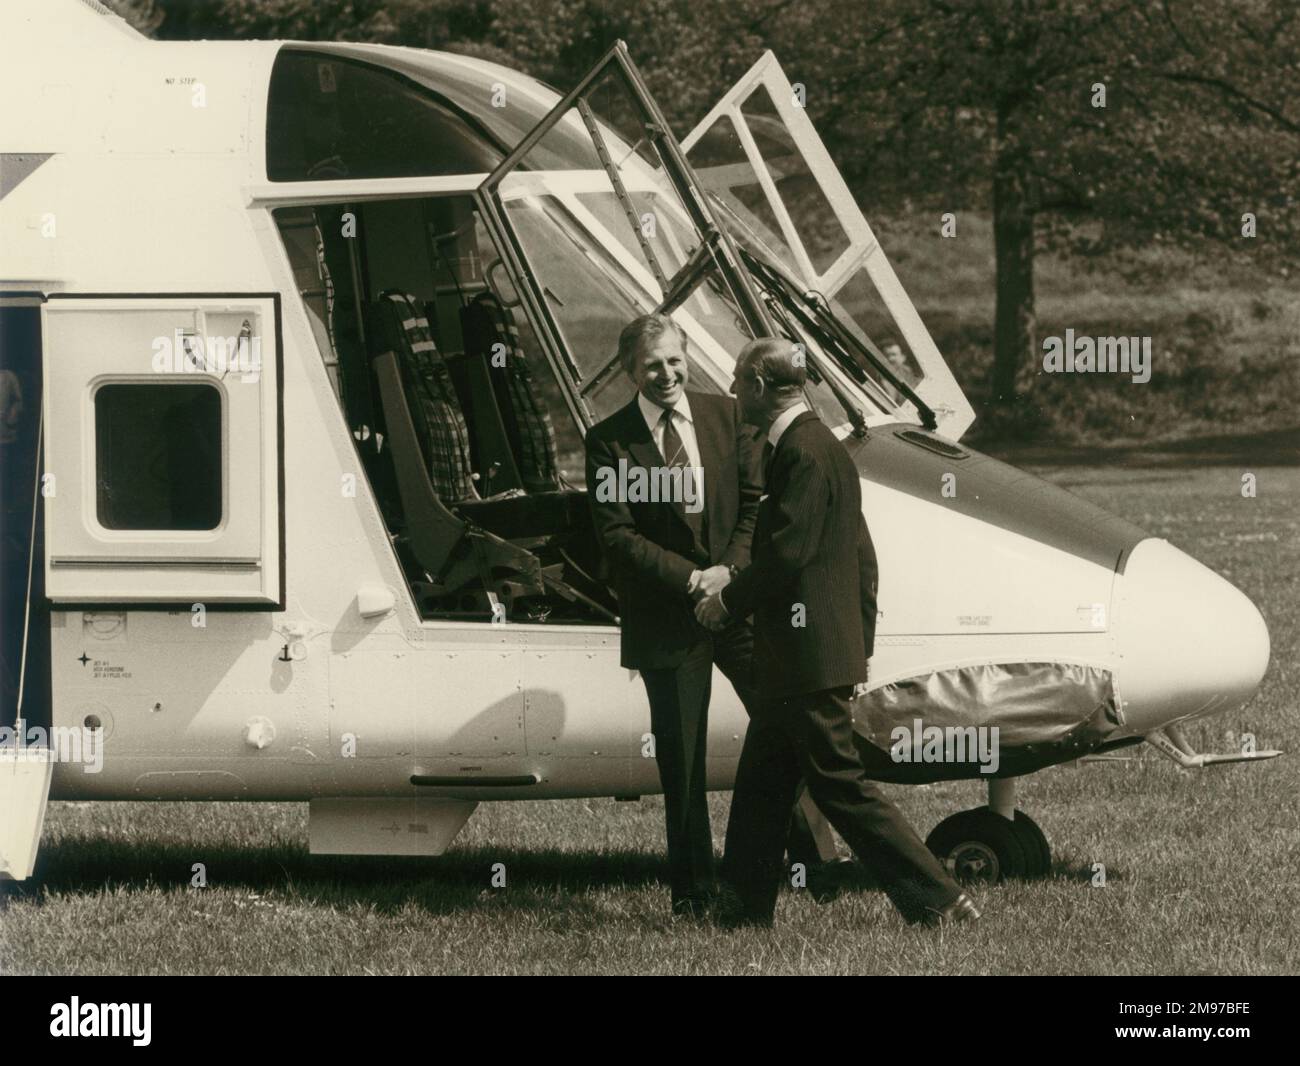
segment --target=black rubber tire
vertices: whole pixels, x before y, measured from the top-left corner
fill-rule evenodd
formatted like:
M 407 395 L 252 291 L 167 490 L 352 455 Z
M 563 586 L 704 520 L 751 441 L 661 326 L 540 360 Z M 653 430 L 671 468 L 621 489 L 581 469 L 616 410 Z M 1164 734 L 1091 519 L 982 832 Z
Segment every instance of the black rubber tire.
M 1050 875 L 1052 862 L 1050 845 L 1042 830 L 1033 819 L 1018 808 L 1015 812 L 1014 827 L 1019 834 L 1028 862 L 1025 876 L 1033 878 Z
M 937 825 L 927 837 L 926 844 L 955 879 L 967 883 L 975 882 L 994 883 L 1010 878 L 1023 878 L 1031 865 L 1021 834 L 1013 823 L 985 807 L 955 813 Z

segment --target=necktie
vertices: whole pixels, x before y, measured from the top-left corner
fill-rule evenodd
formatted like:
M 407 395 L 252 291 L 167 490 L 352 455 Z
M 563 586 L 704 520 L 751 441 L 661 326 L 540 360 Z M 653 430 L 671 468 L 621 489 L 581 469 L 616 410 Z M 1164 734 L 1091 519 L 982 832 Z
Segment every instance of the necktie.
M 684 444 L 674 424 L 672 410 L 665 410 L 661 418 L 662 443 L 661 450 L 668 467 L 684 467 L 689 465 L 689 457 Z
M 674 424 L 673 411 L 666 408 L 661 418 L 662 436 L 661 452 L 669 468 L 690 468 L 690 458 L 683 441 Z M 685 518 L 700 546 L 707 550 L 706 534 L 703 508 L 693 511 L 686 509 L 684 500 L 673 501 L 680 505 Z M 701 487 L 697 483 L 693 487 L 695 493 L 701 491 Z
M 766 486 L 769 480 L 769 475 L 771 463 L 774 455 L 775 449 L 773 445 L 770 441 L 765 441 L 761 454 L 761 460 L 764 486 Z

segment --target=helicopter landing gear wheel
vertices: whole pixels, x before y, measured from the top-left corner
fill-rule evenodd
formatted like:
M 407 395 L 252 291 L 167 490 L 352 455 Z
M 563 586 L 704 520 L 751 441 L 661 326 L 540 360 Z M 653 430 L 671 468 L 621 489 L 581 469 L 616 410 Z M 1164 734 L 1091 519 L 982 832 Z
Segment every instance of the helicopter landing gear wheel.
M 1034 820 L 1023 811 L 1018 809 L 1014 813 L 1013 825 L 1020 837 L 1028 863 L 1025 876 L 1030 878 L 1045 877 L 1051 872 L 1051 852 L 1049 843 L 1044 833 Z
M 1031 864 L 1021 834 L 1017 829 L 1015 823 L 985 807 L 960 812 L 942 821 L 927 837 L 926 844 L 957 881 L 965 883 L 978 882 L 992 884 L 1008 878 L 1024 877 Z
M 926 844 L 958 881 L 995 883 L 1008 878 L 1034 878 L 1046 876 L 1050 872 L 1051 860 L 1050 846 L 1040 827 L 1022 810 L 1014 810 L 1014 821 L 987 807 L 960 812 L 944 820 L 927 837 Z

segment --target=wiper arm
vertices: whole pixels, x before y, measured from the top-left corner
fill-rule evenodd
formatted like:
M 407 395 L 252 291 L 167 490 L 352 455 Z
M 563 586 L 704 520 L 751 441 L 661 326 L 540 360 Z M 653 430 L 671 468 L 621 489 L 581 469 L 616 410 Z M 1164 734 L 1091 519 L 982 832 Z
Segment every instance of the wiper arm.
M 702 281 L 717 268 L 715 254 L 721 237 L 716 229 L 709 227 L 703 242 L 693 251 L 676 275 L 664 287 L 666 296 L 656 310 L 662 314 L 670 314 L 687 300 Z
M 805 355 L 811 362 L 812 367 L 826 384 L 847 415 L 853 427 L 853 435 L 859 438 L 867 438 L 868 430 L 863 412 L 842 389 L 833 377 L 818 366 L 816 357 L 813 352 L 806 351 Z M 793 327 L 785 316 L 786 310 L 801 319 L 806 329 L 808 324 L 805 316 L 799 308 L 775 291 L 763 286 L 762 291 L 769 301 L 769 312 L 782 323 L 791 334 L 797 336 L 799 331 Z M 780 303 L 780 308 L 771 306 L 771 302 Z
M 716 254 L 721 238 L 716 228 L 710 226 L 705 233 L 705 239 L 691 254 L 687 261 L 667 285 L 665 298 L 656 310 L 660 313 L 669 314 L 686 301 L 703 280 L 718 268 Z M 811 353 L 807 353 L 816 371 L 827 384 L 845 411 L 853 427 L 855 436 L 864 437 L 868 434 L 865 417 L 861 411 L 838 385 L 833 377 L 816 365 L 816 357 Z M 770 313 L 779 318 L 790 332 L 797 334 L 780 310 L 771 304 L 780 301 L 792 313 L 801 314 L 801 310 L 764 285 L 761 289 Z
M 883 358 L 879 357 L 843 326 L 820 293 L 801 291 L 784 275 L 742 248 L 741 255 L 748 269 L 764 283 L 765 290 L 773 292 L 786 308 L 798 317 L 805 326 L 820 336 L 828 334 L 834 344 L 824 346 L 841 367 L 859 381 L 865 380 L 865 368 L 850 356 L 849 352 L 856 352 L 893 387 L 913 404 L 921 416 L 924 427 L 930 430 L 937 429 L 938 422 L 936 414 Z
M 936 430 L 938 426 L 937 414 L 894 369 L 886 360 L 879 358 L 844 326 L 829 308 L 825 299 L 820 293 L 808 292 L 802 298 L 811 305 L 820 323 L 842 345 L 856 351 L 872 365 L 886 380 L 890 385 L 910 401 L 921 416 L 923 425 L 927 430 Z

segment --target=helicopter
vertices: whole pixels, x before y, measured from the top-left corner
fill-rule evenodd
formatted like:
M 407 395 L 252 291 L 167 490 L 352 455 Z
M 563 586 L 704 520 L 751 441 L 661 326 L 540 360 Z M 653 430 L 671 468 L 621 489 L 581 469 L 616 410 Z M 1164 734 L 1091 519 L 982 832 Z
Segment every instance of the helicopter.
M 854 705 L 858 745 L 871 778 L 908 785 L 969 778 L 987 783 L 988 805 L 945 818 L 927 841 L 957 874 L 993 879 L 1046 874 L 1052 858 L 1044 833 L 1015 802 L 1019 777 L 1145 741 L 1185 768 L 1274 757 L 1279 751 L 1198 754 L 1184 736 L 1185 722 L 1239 708 L 1255 693 L 1269 663 L 1269 633 L 1255 605 L 1224 578 L 1132 522 L 961 443 L 975 415 L 774 55 L 767 51 L 680 143 L 622 41 L 565 94 L 501 65 L 448 53 L 392 46 L 290 41 L 152 42 L 93 0 L 4 6 L 4 98 L 25 101 L 0 123 L 0 377 L 4 490 L 4 701 L 0 723 L 0 878 L 32 877 L 48 800 L 306 801 L 312 853 L 435 856 L 446 851 L 480 802 L 581 797 L 636 798 L 659 791 L 643 684 L 619 663 L 619 620 L 591 523 L 582 452 L 585 431 L 634 395 L 615 355 L 618 331 L 641 313 L 670 313 L 685 339 L 692 389 L 725 394 L 737 354 L 754 337 L 783 337 L 807 356 L 809 406 L 837 433 L 856 466 L 882 578 L 870 683 Z M 717 683 L 709 720 L 708 787 L 730 788 L 748 719 L 730 686 Z

